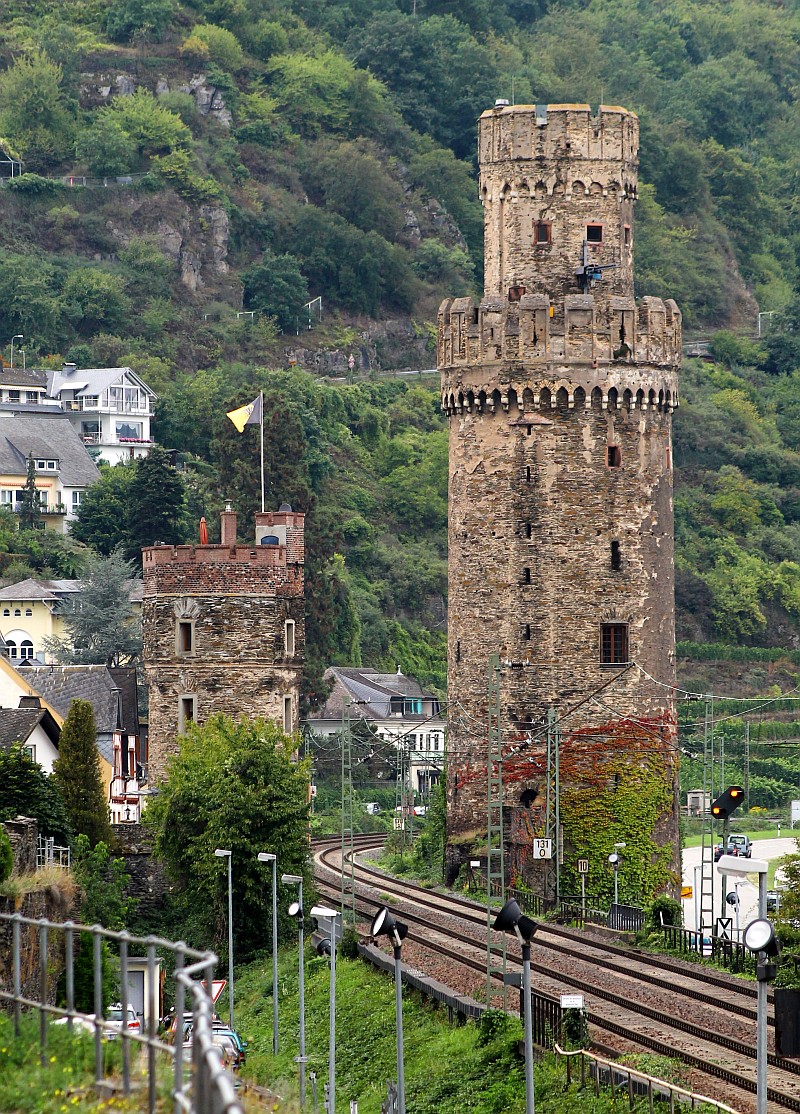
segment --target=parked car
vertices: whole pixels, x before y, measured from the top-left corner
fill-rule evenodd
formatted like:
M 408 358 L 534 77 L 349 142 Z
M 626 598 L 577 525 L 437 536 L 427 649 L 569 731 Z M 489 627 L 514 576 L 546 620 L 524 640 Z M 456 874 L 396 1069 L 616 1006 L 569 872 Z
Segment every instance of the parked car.
M 748 836 L 744 834 L 730 835 L 728 841 L 728 854 L 736 854 L 750 859 L 752 855 L 752 843 Z
M 236 1045 L 239 1053 L 239 1062 L 242 1066 L 246 1061 L 246 1056 L 247 1042 L 244 1041 L 236 1030 L 233 1030 L 223 1023 L 214 1021 L 213 1030 L 215 1037 L 218 1032 L 231 1038 Z
M 741 853 L 739 847 L 736 845 L 731 845 L 729 840 L 729 842 L 727 853 L 721 843 L 716 845 L 714 851 L 714 863 L 718 862 L 722 855 L 728 853 L 726 854 L 737 856 Z
M 109 1040 L 114 1040 L 123 1027 L 123 1011 L 120 1003 L 110 1005 L 104 1024 Z M 126 1015 L 127 1021 L 125 1028 L 132 1031 L 141 1032 L 141 1023 L 132 1005 L 128 1004 L 126 1008 Z
M 776 889 L 767 890 L 766 897 L 766 909 L 768 913 L 770 912 L 777 913 L 779 910 L 779 895 Z
M 424 805 L 415 805 L 413 811 L 415 816 L 421 817 L 425 817 L 427 815 L 428 807 Z

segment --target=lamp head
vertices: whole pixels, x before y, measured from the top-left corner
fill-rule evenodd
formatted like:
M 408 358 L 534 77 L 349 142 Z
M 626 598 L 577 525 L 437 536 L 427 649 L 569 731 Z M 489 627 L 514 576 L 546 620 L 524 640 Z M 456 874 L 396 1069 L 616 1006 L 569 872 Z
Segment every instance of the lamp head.
M 299 902 L 295 901 L 289 905 L 288 909 L 288 913 L 291 917 L 295 917 L 302 914 L 302 908 Z
M 765 918 L 757 918 L 749 923 L 744 930 L 743 941 L 748 950 L 755 954 L 765 952 L 768 957 L 776 957 L 780 952 L 780 947 L 775 933 L 773 924 Z
M 608 856 L 608 861 L 612 866 L 616 867 L 620 860 L 620 856 L 615 852 L 614 852 Z
M 404 923 L 397 921 L 388 908 L 384 906 L 378 912 L 373 920 L 370 931 L 371 937 L 377 937 L 383 935 L 389 936 L 394 945 L 399 947 L 403 939 L 407 936 L 408 928 Z
M 319 919 L 335 920 L 338 915 L 337 911 L 329 907 L 318 905 L 314 905 L 310 911 L 310 915 Z
M 274 854 L 264 852 L 260 852 L 257 856 L 258 861 L 263 862 L 274 862 L 276 859 L 276 855 Z
M 525 916 L 514 898 L 507 901 L 496 917 L 493 928 L 498 931 L 512 932 L 517 936 L 521 943 L 529 943 L 538 927 L 538 923 Z
M 281 882 L 284 884 L 292 884 L 297 885 L 302 884 L 303 879 L 302 876 L 291 874 L 281 874 Z
M 231 857 L 231 850 L 216 848 L 213 854 L 217 857 Z

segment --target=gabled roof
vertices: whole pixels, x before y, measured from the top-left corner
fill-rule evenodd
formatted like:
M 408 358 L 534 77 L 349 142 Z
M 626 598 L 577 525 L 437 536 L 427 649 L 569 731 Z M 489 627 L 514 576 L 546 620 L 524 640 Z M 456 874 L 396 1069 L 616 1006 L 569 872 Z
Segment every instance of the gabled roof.
M 15 743 L 25 743 L 39 724 L 57 748 L 61 730 L 59 725 L 46 707 L 25 707 L 16 709 L 10 709 L 0 708 L 0 748 L 8 749 Z
M 329 697 L 323 707 L 308 718 L 312 720 L 341 720 L 346 698 L 351 701 L 351 715 L 375 721 L 386 719 L 391 713 L 391 699 L 398 698 L 421 700 L 439 700 L 433 694 L 425 693 L 417 681 L 400 673 L 381 673 L 374 670 L 339 667 L 332 667 L 325 671 L 325 680 L 333 683 Z M 403 713 L 403 719 L 419 720 L 428 718 L 417 713 Z
M 75 579 L 56 579 L 50 580 L 29 578 L 0 589 L 0 601 L 28 601 L 41 600 L 54 602 L 81 591 L 82 581 Z M 132 603 L 143 602 L 143 582 L 140 578 L 127 581 L 129 590 L 129 598 Z
M 49 388 L 48 394 L 56 398 L 64 390 L 74 391 L 79 395 L 100 395 L 110 386 L 118 384 L 125 378 L 142 389 L 152 398 L 156 398 L 155 392 L 128 366 L 113 368 L 77 369 L 70 372 L 56 371 L 50 373 Z
M 65 487 L 88 487 L 100 478 L 100 472 L 92 460 L 66 414 L 11 413 L 2 411 L 0 415 L 0 473 L 26 477 L 28 457 L 59 460 L 58 476 Z
M 113 760 L 111 741 L 112 734 L 117 731 L 133 734 L 138 734 L 138 712 L 134 703 L 132 709 L 125 698 L 126 692 L 131 692 L 128 683 L 121 687 L 108 668 L 100 665 L 53 666 L 33 666 L 25 669 L 25 678 L 33 689 L 66 718 L 73 699 L 82 699 L 92 704 L 98 736 L 98 750 L 109 763 Z

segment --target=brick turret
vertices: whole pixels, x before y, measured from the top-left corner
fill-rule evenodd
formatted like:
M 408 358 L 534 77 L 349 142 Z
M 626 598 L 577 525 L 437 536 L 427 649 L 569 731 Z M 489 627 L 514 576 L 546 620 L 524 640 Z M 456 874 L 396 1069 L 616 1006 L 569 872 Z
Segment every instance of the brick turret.
M 450 419 L 449 618 L 448 693 L 451 710 L 448 739 L 449 867 L 452 875 L 486 825 L 486 692 L 489 654 L 498 653 L 507 664 L 501 675 L 502 734 L 509 757 L 504 798 L 510 870 L 545 890 L 545 875 L 530 862 L 531 836 L 542 833 L 546 769 L 542 725 L 555 715 L 561 732 L 565 799 L 592 782 L 599 739 L 608 753 L 626 757 L 632 779 L 645 752 L 655 761 L 668 803 L 656 820 L 655 841 L 668 846 L 667 859 L 676 864 L 677 833 L 674 680 L 674 598 L 671 415 L 678 402 L 677 374 L 681 355 L 681 314 L 672 300 L 633 297 L 633 213 L 637 184 L 638 119 L 625 109 L 583 105 L 500 106 L 483 114 L 479 122 L 480 189 L 485 221 L 485 295 L 478 304 L 467 297 L 443 302 L 437 322 L 443 409 Z M 585 848 L 570 846 L 570 818 L 564 813 L 567 861 Z

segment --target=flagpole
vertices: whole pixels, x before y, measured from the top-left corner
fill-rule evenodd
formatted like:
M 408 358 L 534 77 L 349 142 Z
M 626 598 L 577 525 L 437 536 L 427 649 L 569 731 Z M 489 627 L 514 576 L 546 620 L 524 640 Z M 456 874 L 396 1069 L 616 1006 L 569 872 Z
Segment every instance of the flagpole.
M 260 456 L 261 478 L 261 510 L 263 514 L 265 510 L 265 489 L 264 466 L 264 398 L 263 390 L 260 393 L 260 413 L 261 417 L 260 424 Z

